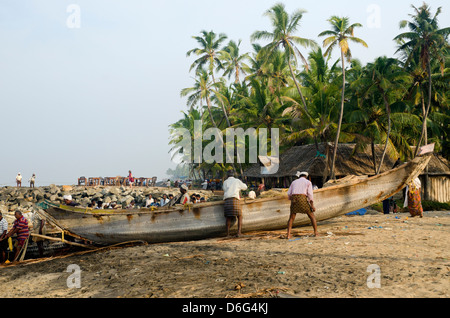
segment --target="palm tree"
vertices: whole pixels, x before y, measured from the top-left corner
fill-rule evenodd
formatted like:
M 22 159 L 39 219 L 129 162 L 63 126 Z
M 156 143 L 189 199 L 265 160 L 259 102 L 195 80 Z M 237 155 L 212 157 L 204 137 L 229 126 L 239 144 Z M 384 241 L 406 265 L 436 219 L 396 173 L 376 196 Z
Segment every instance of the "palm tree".
M 288 119 L 282 115 L 285 107 L 280 103 L 278 98 L 270 91 L 265 82 L 262 82 L 252 77 L 251 82 L 251 93 L 247 96 L 241 96 L 240 100 L 235 106 L 231 113 L 234 123 L 235 123 L 233 127 L 239 127 L 244 129 L 255 128 L 257 134 L 260 128 L 266 128 L 268 133 L 268 142 L 275 142 L 272 135 L 272 128 L 279 128 L 280 135 L 283 133 L 285 126 L 288 122 Z M 268 146 L 268 150 L 273 148 Z
M 331 170 L 331 178 L 335 178 L 335 162 L 342 121 L 344 109 L 345 93 L 345 57 L 349 63 L 352 57 L 349 45 L 349 41 L 361 44 L 365 47 L 368 47 L 365 41 L 354 36 L 354 29 L 363 25 L 356 23 L 350 25 L 349 18 L 345 17 L 341 18 L 336 16 L 333 16 L 328 20 L 332 26 L 332 30 L 327 30 L 319 34 L 319 36 L 328 36 L 323 42 L 323 46 L 328 48 L 327 49 L 324 56 L 330 55 L 333 49 L 337 44 L 340 48 L 341 54 L 342 76 L 341 106 L 337 131 L 334 148 Z
M 329 149 L 328 142 L 336 129 L 336 125 L 333 121 L 337 114 L 339 95 L 339 85 L 337 82 L 338 69 L 335 62 L 330 68 L 329 64 L 330 58 L 325 59 L 320 47 L 310 53 L 308 60 L 310 67 L 308 72 L 305 71 L 300 74 L 301 79 L 307 89 L 306 93 L 309 103 L 307 112 L 301 105 L 301 101 L 294 96 L 289 96 L 289 91 L 283 96 L 283 100 L 291 104 L 285 109 L 284 114 L 289 114 L 292 119 L 291 128 L 284 136 L 283 141 L 289 144 L 298 144 L 304 142 L 308 143 L 314 142 L 316 146 L 317 155 L 321 155 L 319 151 L 319 142 L 325 142 L 325 155 L 328 159 Z M 325 182 L 329 171 L 330 162 L 326 159 L 326 167 L 323 172 L 323 182 Z
M 397 52 L 402 51 L 406 53 L 406 57 L 405 66 L 409 65 L 416 56 L 421 67 L 427 73 L 428 79 L 428 99 L 427 106 L 423 113 L 423 122 L 421 135 L 417 144 L 415 156 L 426 132 L 426 122 L 430 111 L 432 95 L 432 78 L 431 63 L 432 59 L 436 59 L 441 64 L 441 71 L 443 74 L 445 62 L 445 52 L 449 46 L 447 40 L 450 30 L 450 26 L 439 30 L 437 17 L 441 12 L 441 7 L 439 7 L 433 17 L 430 11 L 430 8 L 425 2 L 421 7 L 417 8 L 412 5 L 416 15 L 409 14 L 413 21 L 402 20 L 400 23 L 400 28 L 408 27 L 410 31 L 400 34 L 394 38 L 400 45 Z
M 218 35 L 212 31 L 208 32 L 204 30 L 200 32 L 202 36 L 192 36 L 196 40 L 200 47 L 189 50 L 185 55 L 190 56 L 192 53 L 200 57 L 192 63 L 189 72 L 196 66 L 196 73 L 201 69 L 205 69 L 206 65 L 213 79 L 213 82 L 215 82 L 214 74 L 214 70 L 216 66 L 220 66 L 221 62 L 219 57 L 220 53 L 220 48 L 223 42 L 227 39 L 226 35 L 222 33 Z
M 310 72 L 301 72 L 300 76 L 307 87 L 307 97 L 310 102 L 309 107 L 307 112 L 300 107 L 300 103 L 288 94 L 283 95 L 283 100 L 292 104 L 285 109 L 284 114 L 290 114 L 294 124 L 301 129 L 294 129 L 287 135 L 285 140 L 289 142 L 295 142 L 307 137 L 313 138 L 317 146 L 318 141 L 324 142 L 328 142 L 329 135 L 333 128 L 332 120 L 336 102 L 336 94 L 338 87 L 334 82 L 336 70 L 335 64 L 330 67 L 328 65 L 329 59 L 324 59 L 321 48 L 318 48 L 309 54 Z
M 227 39 L 226 35 L 222 33 L 217 36 L 213 31 L 208 32 L 204 30 L 201 32 L 202 36 L 194 36 L 193 38 L 200 44 L 200 48 L 195 48 L 187 52 L 187 56 L 189 56 L 193 53 L 200 57 L 191 64 L 190 71 L 196 66 L 196 73 L 198 73 L 207 66 L 208 71 L 211 76 L 213 84 L 216 86 L 216 80 L 214 74 L 214 68 L 223 68 L 222 63 L 220 58 L 221 54 L 220 45 Z M 231 125 L 229 121 L 228 115 L 223 104 L 222 105 L 222 109 L 224 113 L 225 118 L 229 127 Z
M 214 112 L 213 107 L 211 100 L 214 89 L 218 87 L 222 83 L 213 83 L 209 80 L 209 76 L 207 72 L 203 69 L 199 69 L 194 87 L 186 88 L 182 89 L 180 93 L 180 97 L 184 97 L 188 96 L 188 106 L 192 106 L 199 101 L 204 100 L 206 101 L 207 109 L 209 114 L 210 120 L 214 128 L 218 129 L 213 112 Z M 225 145 L 222 135 L 219 135 L 219 140 L 223 148 Z M 234 170 L 236 171 L 233 163 L 232 165 Z
M 284 4 L 278 3 L 266 12 L 265 15 L 269 17 L 272 23 L 273 28 L 273 32 L 263 31 L 256 31 L 251 36 L 252 41 L 264 39 L 271 41 L 259 52 L 264 56 L 266 60 L 272 56 L 279 48 L 283 48 L 285 52 L 285 56 L 287 60 L 291 75 L 298 92 L 301 97 L 304 108 L 307 109 L 307 105 L 302 92 L 296 79 L 292 65 L 292 59 L 297 60 L 298 55 L 306 66 L 307 65 L 307 61 L 299 50 L 296 45 L 300 45 L 306 47 L 316 47 L 316 42 L 312 40 L 293 35 L 298 29 L 300 25 L 300 21 L 306 11 L 302 10 L 297 10 L 291 16 L 286 12 Z
M 358 85 L 361 81 L 362 83 L 365 96 L 372 95 L 377 91 L 380 95 L 381 99 L 384 104 L 388 123 L 387 128 L 385 145 L 381 160 L 375 174 L 379 174 L 384 160 L 390 136 L 391 128 L 391 104 L 401 101 L 406 92 L 407 86 L 411 80 L 409 74 L 402 70 L 399 65 L 399 61 L 393 58 L 388 58 L 384 56 L 376 59 L 374 63 L 369 63 L 366 67 L 363 77 L 352 84 Z
M 239 47 L 241 43 L 240 39 L 237 44 L 234 40 L 230 40 L 226 47 L 224 47 L 222 51 L 219 52 L 220 58 L 223 61 L 222 64 L 225 71 L 223 76 L 227 76 L 231 77 L 234 73 L 235 79 L 234 83 L 237 84 L 239 83 L 241 74 L 245 75 L 249 70 L 249 66 L 244 61 L 249 59 L 249 54 L 245 53 L 241 55 L 240 52 Z
M 210 81 L 208 73 L 203 69 L 199 69 L 196 77 L 194 86 L 189 88 L 185 88 L 181 90 L 180 95 L 182 97 L 187 97 L 187 105 L 193 109 L 194 105 L 205 100 L 207 104 L 207 108 L 209 113 L 211 122 L 216 129 L 217 126 L 212 113 L 211 94 L 212 88 L 217 85 Z
M 192 154 L 194 154 L 194 139 L 197 138 L 195 128 L 195 121 L 203 121 L 203 126 L 201 132 L 202 134 L 208 124 L 205 114 L 199 110 L 194 108 L 190 108 L 187 112 L 182 112 L 183 118 L 174 123 L 169 126 L 169 132 L 170 136 L 169 145 L 172 145 L 171 149 L 168 151 L 173 153 L 172 160 L 177 156 L 181 156 L 180 160 L 182 164 L 189 166 L 190 175 L 191 174 L 195 175 L 195 164 L 192 160 Z M 179 132 L 180 129 L 186 129 L 190 134 L 190 143 L 191 147 L 188 151 L 188 153 L 184 153 L 184 148 L 180 144 L 184 136 L 180 135 Z

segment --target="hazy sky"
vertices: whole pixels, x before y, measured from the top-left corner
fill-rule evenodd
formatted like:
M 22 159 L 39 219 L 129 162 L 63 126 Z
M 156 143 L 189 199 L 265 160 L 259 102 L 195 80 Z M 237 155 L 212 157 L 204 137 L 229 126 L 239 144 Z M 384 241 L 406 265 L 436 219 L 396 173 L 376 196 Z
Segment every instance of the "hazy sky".
M 198 45 L 192 38 L 202 30 L 224 33 L 232 40 L 242 39 L 241 52 L 250 51 L 250 35 L 257 30 L 272 30 L 268 18 L 262 14 L 278 1 L 274 0 L 128 0 L 0 0 L 0 130 L 1 146 L 0 169 L 0 186 L 15 184 L 15 176 L 20 171 L 24 177 L 25 185 L 33 172 L 37 174 L 37 185 L 60 184 L 74 184 L 79 176 L 125 176 L 130 169 L 135 176 L 166 178 L 165 171 L 176 166 L 170 161 L 168 125 L 180 119 L 182 109 L 186 110 L 185 101 L 179 94 L 181 89 L 192 86 L 193 81 L 188 69 L 194 58 L 186 58 L 186 52 Z M 326 20 L 333 15 L 348 16 L 352 22 L 360 22 L 364 27 L 356 30 L 355 36 L 363 38 L 369 45 L 368 50 L 355 44 L 352 48 L 353 55 L 364 63 L 370 62 L 380 55 L 394 56 L 395 44 L 392 40 L 400 31 L 398 25 L 400 20 L 407 19 L 413 11 L 410 5 L 420 6 L 423 1 L 401 0 L 390 1 L 372 0 L 310 1 L 284 0 L 288 13 L 301 8 L 307 11 L 302 20 L 299 35 L 321 42 L 317 35 L 330 27 Z M 445 1 L 429 0 L 433 12 L 441 5 L 440 27 L 450 26 L 450 6 Z

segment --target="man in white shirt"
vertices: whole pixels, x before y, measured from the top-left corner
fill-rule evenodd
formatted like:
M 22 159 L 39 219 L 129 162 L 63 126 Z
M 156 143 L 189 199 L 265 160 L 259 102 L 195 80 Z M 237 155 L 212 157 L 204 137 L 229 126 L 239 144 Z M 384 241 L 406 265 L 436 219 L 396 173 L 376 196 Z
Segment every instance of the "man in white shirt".
M 17 187 L 21 187 L 21 184 L 22 178 L 20 171 L 16 177 L 16 179 Z
M 32 177 L 29 179 L 30 187 L 30 188 L 33 187 L 34 189 L 35 185 L 35 179 L 36 177 L 34 173 L 33 173 Z
M 153 202 L 154 204 L 154 199 L 152 198 L 152 194 L 149 194 L 148 199 L 146 199 L 146 203 L 145 206 L 146 208 L 150 207 Z
M 242 182 L 241 180 L 234 178 L 234 171 L 229 169 L 228 173 L 228 178 L 224 182 L 222 187 L 224 192 L 224 215 L 226 218 L 227 232 L 227 236 L 229 236 L 229 232 L 231 225 L 232 221 L 237 217 L 238 221 L 238 231 L 237 236 L 241 236 L 242 220 L 242 211 L 240 203 L 240 190 L 247 190 L 247 185 Z

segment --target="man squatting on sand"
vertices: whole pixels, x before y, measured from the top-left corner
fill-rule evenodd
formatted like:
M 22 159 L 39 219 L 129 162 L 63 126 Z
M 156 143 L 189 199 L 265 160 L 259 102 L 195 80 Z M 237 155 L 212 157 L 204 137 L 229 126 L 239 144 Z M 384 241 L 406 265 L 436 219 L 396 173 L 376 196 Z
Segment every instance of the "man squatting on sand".
M 297 213 L 307 214 L 311 221 L 314 231 L 314 236 L 318 236 L 317 229 L 317 225 L 316 220 L 314 215 L 315 209 L 313 201 L 313 192 L 312 183 L 305 177 L 309 177 L 307 172 L 297 172 L 296 177 L 297 175 L 298 179 L 294 180 L 290 186 L 288 192 L 288 197 L 291 201 L 290 212 L 290 217 L 288 222 L 287 237 L 289 240 L 291 237 L 291 229 Z
M 242 182 L 241 180 L 234 178 L 234 171 L 230 169 L 227 173 L 228 177 L 224 182 L 222 187 L 224 192 L 224 216 L 226 217 L 227 235 L 228 237 L 231 225 L 231 223 L 237 216 L 238 224 L 238 231 L 237 236 L 241 236 L 242 222 L 242 208 L 240 202 L 240 190 L 247 190 L 247 185 Z

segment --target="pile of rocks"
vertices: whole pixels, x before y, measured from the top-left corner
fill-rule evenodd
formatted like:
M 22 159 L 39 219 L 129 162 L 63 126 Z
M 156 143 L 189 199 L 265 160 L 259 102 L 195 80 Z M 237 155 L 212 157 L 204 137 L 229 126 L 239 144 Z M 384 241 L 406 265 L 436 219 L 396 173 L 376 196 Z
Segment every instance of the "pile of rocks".
M 176 196 L 180 193 L 177 188 L 157 187 L 135 187 L 131 188 L 122 186 L 118 187 L 114 186 L 84 187 L 86 186 L 61 186 L 51 185 L 49 186 L 30 188 L 26 188 L 6 187 L 0 188 L 0 211 L 5 212 L 19 210 L 26 212 L 37 208 L 37 204 L 45 200 L 57 203 L 62 203 L 64 195 L 71 195 L 74 201 L 85 207 L 93 201 L 101 201 L 104 203 L 109 203 L 115 201 L 119 205 L 126 207 L 131 201 L 135 201 L 136 207 L 143 207 L 150 193 L 154 199 L 160 199 L 163 194 L 172 194 Z M 213 197 L 212 191 L 198 190 L 190 190 L 188 194 L 198 193 L 207 200 Z

